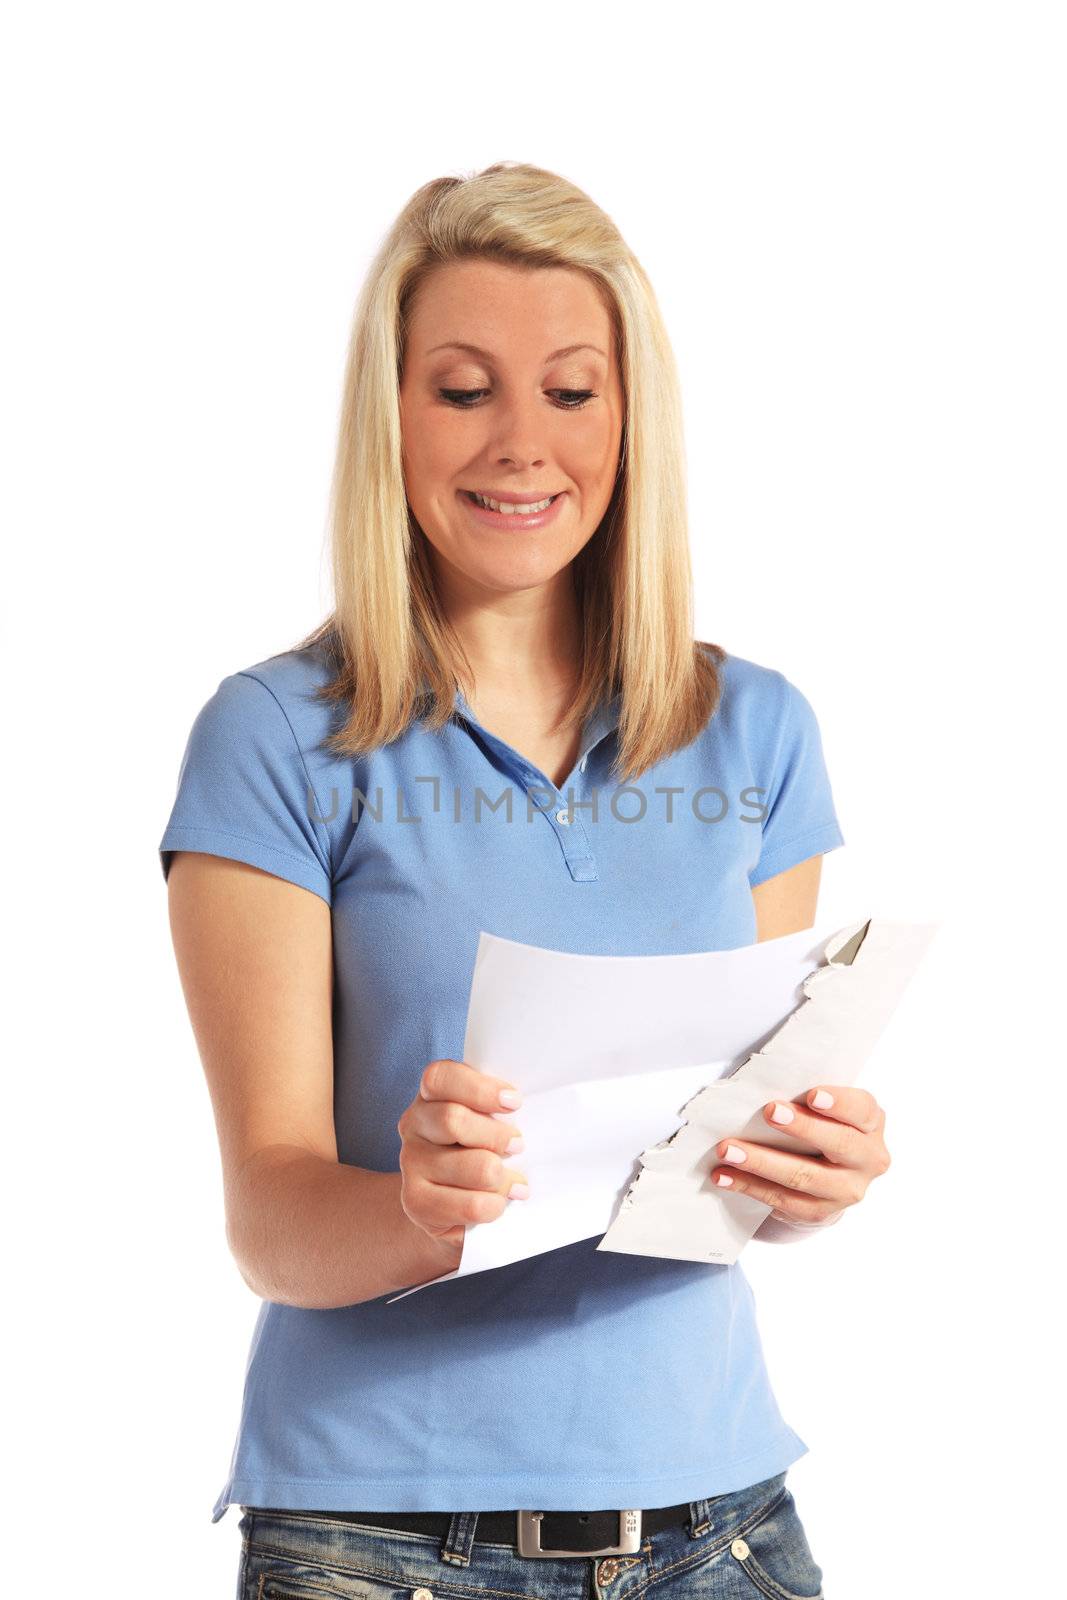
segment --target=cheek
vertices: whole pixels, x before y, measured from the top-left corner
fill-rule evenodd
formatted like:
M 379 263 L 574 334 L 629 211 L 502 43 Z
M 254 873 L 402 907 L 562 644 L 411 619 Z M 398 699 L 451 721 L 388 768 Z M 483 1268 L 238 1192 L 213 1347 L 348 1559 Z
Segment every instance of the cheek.
M 589 418 L 587 426 L 572 432 L 568 452 L 573 474 L 580 481 L 584 480 L 590 487 L 600 488 L 614 480 L 621 435 L 613 419 L 602 415 Z
M 406 408 L 401 405 L 402 461 L 409 498 L 422 499 L 445 491 L 451 478 L 460 466 L 456 441 L 447 426 L 442 426 L 439 412 L 426 408 Z

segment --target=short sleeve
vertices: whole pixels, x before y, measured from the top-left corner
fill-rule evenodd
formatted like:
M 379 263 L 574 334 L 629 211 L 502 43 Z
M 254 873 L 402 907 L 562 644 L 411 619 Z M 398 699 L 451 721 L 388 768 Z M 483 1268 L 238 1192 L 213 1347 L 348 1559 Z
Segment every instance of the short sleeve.
M 748 873 L 751 888 L 815 855 L 826 853 L 845 842 L 836 814 L 817 720 L 808 699 L 779 673 L 786 695 L 770 778 L 762 781 L 767 789 L 759 861 Z
M 308 889 L 332 903 L 332 881 L 329 840 L 302 753 L 285 710 L 270 688 L 248 672 L 237 672 L 225 678 L 195 718 L 181 762 L 175 799 L 158 851 L 165 880 L 169 871 L 172 851 L 184 849 L 242 861 Z

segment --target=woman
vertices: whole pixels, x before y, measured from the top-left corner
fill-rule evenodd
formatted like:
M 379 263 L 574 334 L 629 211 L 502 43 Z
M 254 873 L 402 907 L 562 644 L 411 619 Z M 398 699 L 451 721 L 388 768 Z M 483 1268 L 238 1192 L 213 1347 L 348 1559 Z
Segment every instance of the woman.
M 488 1225 L 523 1197 L 521 1087 L 461 1061 L 474 952 L 480 930 L 559 951 L 636 956 L 736 947 L 813 925 L 822 853 L 842 843 L 812 708 L 782 673 L 693 640 L 681 430 L 674 362 L 650 286 L 610 219 L 568 181 L 531 166 L 502 164 L 420 188 L 386 237 L 359 300 L 348 362 L 333 497 L 335 607 L 328 621 L 294 648 L 226 677 L 194 721 L 161 851 L 177 959 L 214 1106 L 223 1163 L 228 1241 L 247 1283 L 263 1301 L 247 1365 L 240 1433 L 213 1520 L 242 1503 L 240 1595 L 626 1594 L 656 1580 L 661 1594 L 818 1596 L 822 1583 L 784 1477 L 807 1446 L 779 1415 L 763 1364 L 751 1293 L 741 1269 L 597 1252 L 595 1239 L 387 1302 L 459 1264 L 465 1227 Z M 720 1146 L 716 1173 L 772 1207 L 757 1238 L 793 1239 L 840 1216 L 887 1165 L 881 1109 L 864 1090 L 814 1084 L 787 1126 L 826 1154 L 806 1160 L 751 1141 Z

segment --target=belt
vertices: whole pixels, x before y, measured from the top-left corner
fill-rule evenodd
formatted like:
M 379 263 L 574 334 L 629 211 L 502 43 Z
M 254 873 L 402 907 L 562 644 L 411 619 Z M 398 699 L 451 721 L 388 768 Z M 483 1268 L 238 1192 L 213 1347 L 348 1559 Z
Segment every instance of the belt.
M 519 1554 L 527 1557 L 596 1556 L 639 1552 L 642 1537 L 689 1521 L 691 1502 L 661 1508 L 625 1510 L 567 1511 L 479 1511 L 475 1541 L 516 1545 Z M 416 1533 L 430 1534 L 443 1540 L 448 1534 L 453 1513 L 432 1512 L 356 1512 L 331 1510 L 303 1514 Z

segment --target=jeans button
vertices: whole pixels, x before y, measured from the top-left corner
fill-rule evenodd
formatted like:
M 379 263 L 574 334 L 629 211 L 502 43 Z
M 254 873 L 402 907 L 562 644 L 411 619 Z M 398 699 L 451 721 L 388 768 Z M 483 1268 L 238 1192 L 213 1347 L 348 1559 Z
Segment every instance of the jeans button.
M 435 1600 L 431 1590 L 424 1587 L 420 1587 L 413 1591 L 411 1600 Z
M 743 1538 L 738 1537 L 733 1540 L 731 1546 L 731 1551 L 734 1556 L 741 1560 L 746 1559 L 750 1553 L 748 1545 Z
M 610 1559 L 600 1561 L 597 1572 L 597 1584 L 608 1584 L 614 1579 L 618 1571 L 618 1563 Z

